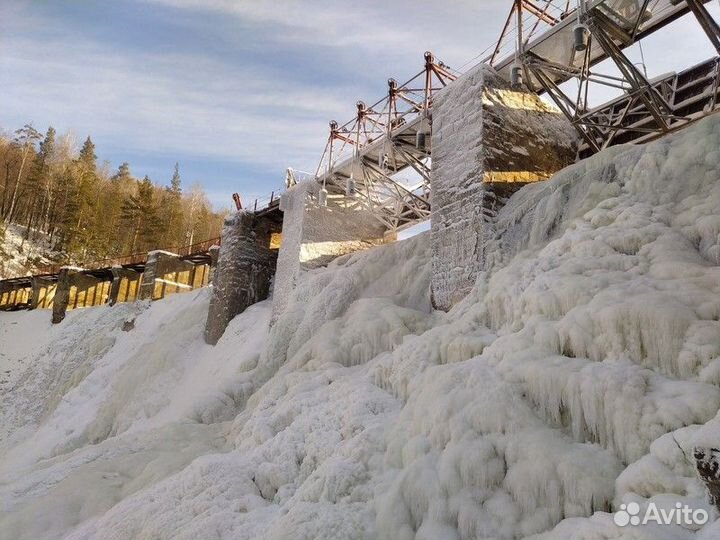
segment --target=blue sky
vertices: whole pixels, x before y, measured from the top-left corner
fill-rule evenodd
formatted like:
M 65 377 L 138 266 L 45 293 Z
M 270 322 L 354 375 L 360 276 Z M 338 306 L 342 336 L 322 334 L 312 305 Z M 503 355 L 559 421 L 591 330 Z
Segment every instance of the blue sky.
M 383 1 L 261 0 L 200 0 L 28 1 L 2 0 L 0 16 L 0 127 L 9 131 L 31 121 L 41 131 L 51 124 L 59 131 L 74 133 L 79 142 L 90 133 L 96 143 L 98 156 L 113 168 L 128 160 L 135 176 L 149 175 L 155 182 L 168 183 L 174 163 L 179 161 L 185 186 L 200 181 L 216 206 L 229 206 L 231 192 L 239 191 L 247 201 L 281 186 L 286 166 L 313 171 L 323 150 L 329 119 L 348 120 L 357 99 L 374 100 L 385 93 L 387 77 L 403 79 L 422 69 L 422 54 L 427 48 L 452 67 L 460 68 L 494 41 L 511 4 L 510 0 L 387 0 Z M 645 45 L 645 54 L 651 75 L 682 67 L 713 55 L 697 27 L 686 21 Z

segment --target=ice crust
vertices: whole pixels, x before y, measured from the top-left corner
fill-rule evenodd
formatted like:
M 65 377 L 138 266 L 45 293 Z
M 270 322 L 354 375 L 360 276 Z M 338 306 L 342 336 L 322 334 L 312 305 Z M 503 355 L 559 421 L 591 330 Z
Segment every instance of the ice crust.
M 234 319 L 215 348 L 203 344 L 202 329 L 209 297 L 207 290 L 174 296 L 160 302 L 71 311 L 62 325 L 50 327 L 47 312 L 0 313 L 1 367 L 7 374 L 0 400 L 0 529 L 2 538 L 88 540 L 213 539 L 332 539 L 453 540 L 482 538 L 563 540 L 717 538 L 720 531 L 715 520 L 700 530 L 615 527 L 611 513 L 623 502 L 670 504 L 678 500 L 709 508 L 692 463 L 692 447 L 720 445 L 720 120 L 714 117 L 646 146 L 613 148 L 565 170 L 546 183 L 524 187 L 499 214 L 488 250 L 491 255 L 469 296 L 448 313 L 432 311 L 429 300 L 431 254 L 429 234 L 337 259 L 326 267 L 302 272 L 271 329 L 271 300 L 256 305 Z M 136 318 L 134 331 L 120 330 L 126 318 Z

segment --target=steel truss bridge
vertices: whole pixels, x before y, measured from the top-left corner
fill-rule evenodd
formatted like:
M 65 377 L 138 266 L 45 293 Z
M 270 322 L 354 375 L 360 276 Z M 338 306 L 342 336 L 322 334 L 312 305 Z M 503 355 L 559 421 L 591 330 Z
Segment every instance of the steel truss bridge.
M 341 125 L 334 121 L 330 121 L 330 130 L 326 146 L 315 174 L 317 181 L 323 185 L 329 197 L 338 196 L 344 200 L 350 195 L 358 204 L 367 208 L 390 230 L 397 230 L 428 218 L 430 214 L 430 123 L 429 112 L 434 94 L 456 79 L 458 74 L 435 59 L 432 53 L 426 51 L 424 69 L 402 84 L 390 78 L 386 96 L 370 105 L 358 100 L 355 117 Z M 415 181 L 405 182 L 398 181 L 397 174 L 408 170 L 414 171 Z
M 707 0 L 578 0 L 574 2 L 559 0 L 514 0 L 499 38 L 489 55 L 480 62 L 492 67 L 514 88 L 548 96 L 576 129 L 581 142 L 578 157 L 583 158 L 614 144 L 645 141 L 675 130 L 717 109 L 720 80 L 720 61 L 716 57 L 684 71 L 651 80 L 625 55 L 625 50 L 690 12 L 715 49 L 720 55 L 720 27 L 706 9 Z M 370 105 L 358 100 L 354 117 L 342 124 L 332 120 L 324 152 L 313 178 L 323 186 L 318 202 L 323 205 L 336 200 L 366 208 L 391 231 L 398 231 L 430 217 L 430 191 L 432 108 L 434 96 L 461 75 L 426 52 L 423 69 L 404 83 L 389 79 L 387 95 Z M 599 87 L 610 87 L 622 93 L 619 97 L 599 107 L 590 107 L 593 91 Z M 269 206 L 256 211 L 266 213 L 278 210 L 278 199 L 271 199 Z M 608 59 L 616 69 L 611 73 L 602 73 L 599 65 Z M 287 187 L 297 181 L 296 175 L 289 169 Z M 416 180 L 399 180 L 399 175 L 410 173 Z M 572 80 L 576 83 L 575 91 L 567 90 Z

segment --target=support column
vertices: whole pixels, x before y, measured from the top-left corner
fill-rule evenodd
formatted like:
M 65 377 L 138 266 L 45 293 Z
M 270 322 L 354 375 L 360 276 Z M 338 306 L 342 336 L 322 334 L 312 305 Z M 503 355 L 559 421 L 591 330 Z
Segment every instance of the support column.
M 149 253 L 143 274 L 139 294 L 139 300 L 153 300 L 162 298 L 166 295 L 165 288 L 170 287 L 175 293 L 178 289 L 187 288 L 189 290 L 191 287 L 187 284 L 177 280 L 176 275 L 182 272 L 189 272 L 194 265 L 191 262 L 182 260 L 177 254 L 158 250 Z M 161 284 L 159 292 L 156 289 L 157 282 Z
M 111 267 L 113 278 L 110 289 L 108 300 L 108 304 L 111 306 L 115 305 L 118 301 L 125 302 L 128 298 L 122 298 L 122 288 L 123 282 L 127 284 L 139 280 L 140 276 L 139 272 L 130 269 L 126 269 L 120 266 Z
M 217 267 L 219 256 L 220 250 L 220 246 L 214 245 L 209 248 L 209 253 L 211 261 L 210 264 L 208 283 L 213 283 L 215 274 Z
M 77 273 L 77 269 L 66 267 L 62 267 L 59 273 L 53 305 L 52 316 L 52 323 L 57 324 L 63 321 L 65 317 L 70 297 L 70 291 L 72 284 L 72 275 Z
M 284 310 L 288 299 L 294 289 L 296 280 L 301 270 L 324 266 L 339 256 L 363 250 L 395 239 L 394 234 L 388 237 L 386 227 L 366 209 L 355 201 L 336 194 L 328 199 L 325 206 L 319 204 L 319 195 L 320 185 L 313 181 L 299 182 L 283 194 L 283 210 L 282 241 L 279 253 L 277 274 L 274 283 L 273 310 L 272 321 L 276 320 Z
M 209 344 L 216 344 L 233 318 L 251 305 L 268 297 L 277 259 L 277 251 L 270 248 L 270 226 L 251 212 L 240 211 L 226 218 L 222 235 L 222 243 L 214 272 L 210 304 L 205 331 L 205 341 Z
M 144 270 L 141 281 L 138 297 L 139 300 L 152 300 L 153 298 L 155 287 L 155 279 L 157 271 L 157 267 L 161 256 L 161 251 L 153 251 L 148 254 Z
M 534 93 L 514 90 L 489 67 L 481 66 L 462 77 L 435 97 L 432 111 L 431 238 L 433 255 L 432 292 L 433 306 L 446 311 L 468 294 L 484 264 L 486 239 L 492 235 L 492 224 L 495 215 L 513 193 L 529 182 L 545 180 L 557 171 L 575 161 L 578 137 L 571 124 L 555 109 L 546 104 Z

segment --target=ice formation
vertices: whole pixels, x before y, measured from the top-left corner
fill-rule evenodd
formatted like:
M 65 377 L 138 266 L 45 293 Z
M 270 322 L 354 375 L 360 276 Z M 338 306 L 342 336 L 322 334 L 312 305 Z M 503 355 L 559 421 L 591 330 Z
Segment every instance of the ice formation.
M 159 302 L 72 311 L 62 325 L 51 327 L 47 312 L 0 314 L 0 509 L 2 538 L 86 540 L 212 539 L 395 539 L 437 540 L 534 538 L 538 540 L 683 539 L 709 540 L 720 537 L 720 520 L 695 529 L 678 526 L 619 528 L 610 514 L 623 503 L 670 505 L 677 501 L 710 509 L 692 457 L 694 447 L 717 448 L 720 441 L 720 120 L 713 117 L 647 146 L 614 148 L 565 170 L 546 183 L 526 187 L 499 213 L 484 270 L 471 294 L 449 313 L 431 311 L 428 289 L 431 259 L 428 234 L 341 258 L 324 267 L 301 272 L 283 311 L 270 329 L 270 300 L 256 305 L 234 319 L 216 347 L 205 346 L 201 333 L 208 302 L 207 290 L 180 295 Z M 135 320 L 134 330 L 121 330 L 128 319 Z

